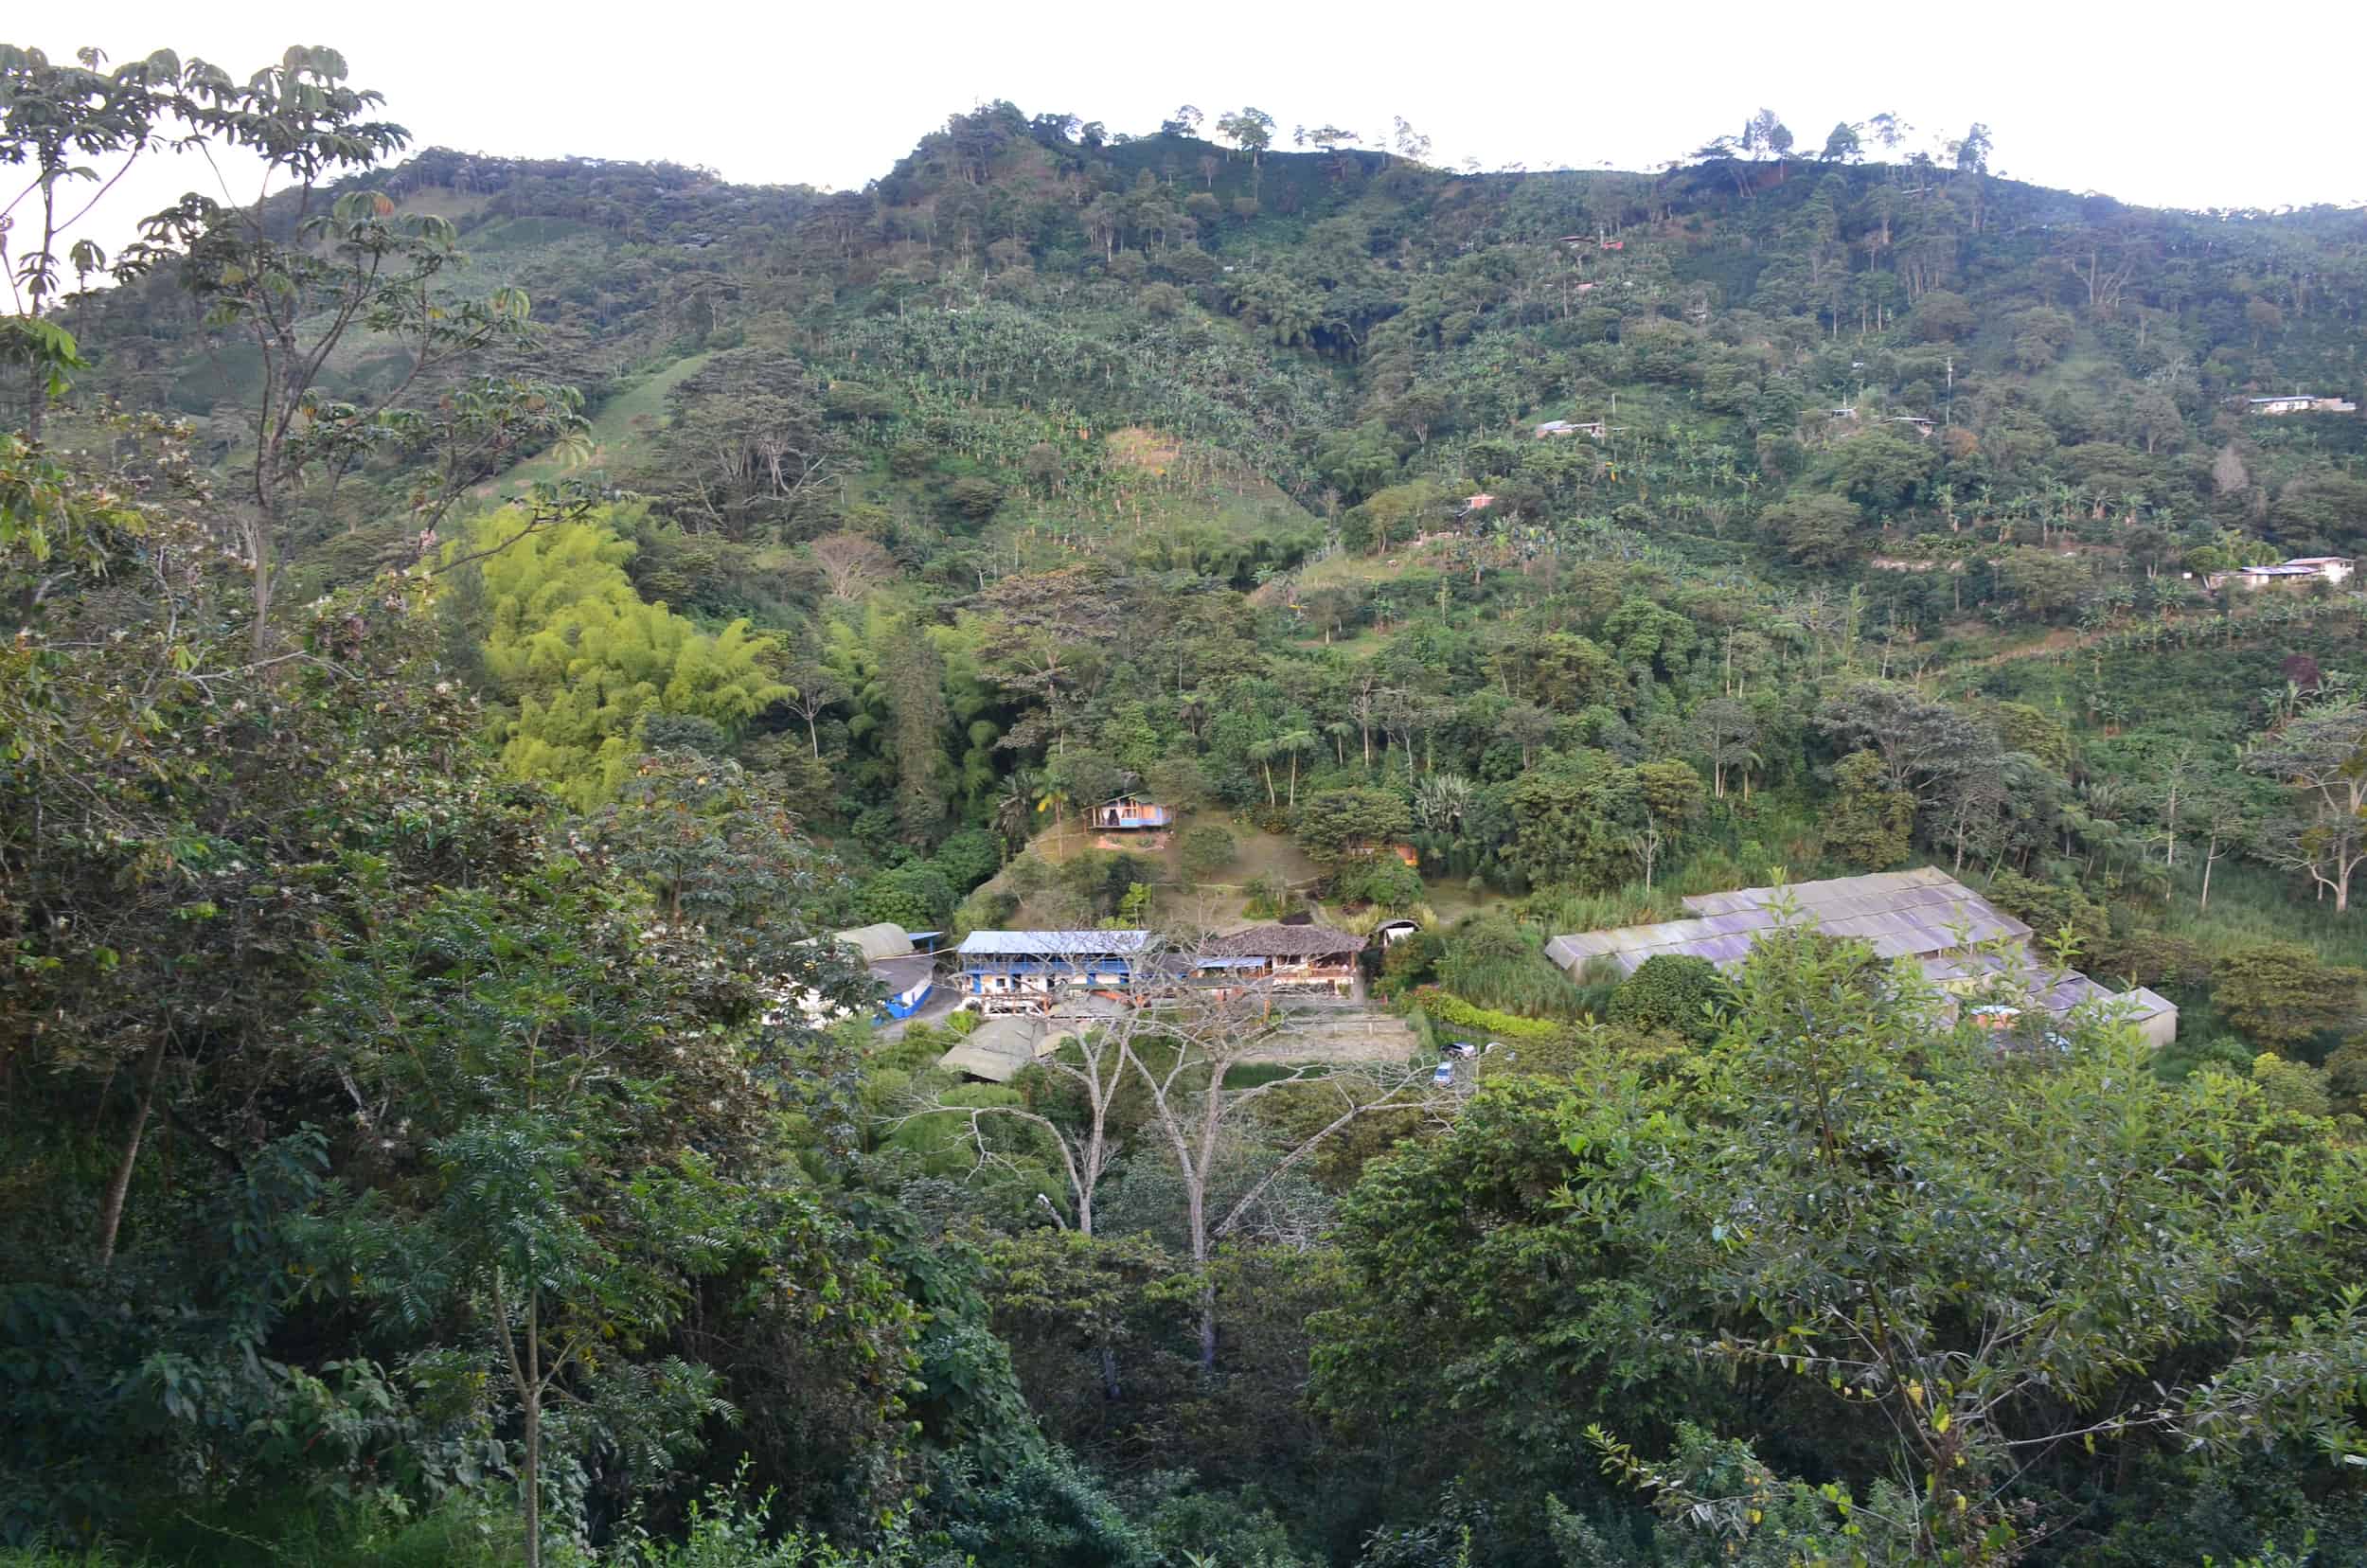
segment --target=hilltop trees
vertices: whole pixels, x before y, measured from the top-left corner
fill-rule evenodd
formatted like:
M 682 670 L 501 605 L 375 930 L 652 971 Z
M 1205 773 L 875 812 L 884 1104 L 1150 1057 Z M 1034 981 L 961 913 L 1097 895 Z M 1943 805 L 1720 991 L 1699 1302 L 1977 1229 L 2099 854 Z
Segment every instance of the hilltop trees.
M 1249 152 L 1254 168 L 1257 167 L 1264 152 L 1272 144 L 1274 122 L 1272 116 L 1255 107 L 1246 107 L 1219 116 L 1216 130 L 1239 151 Z

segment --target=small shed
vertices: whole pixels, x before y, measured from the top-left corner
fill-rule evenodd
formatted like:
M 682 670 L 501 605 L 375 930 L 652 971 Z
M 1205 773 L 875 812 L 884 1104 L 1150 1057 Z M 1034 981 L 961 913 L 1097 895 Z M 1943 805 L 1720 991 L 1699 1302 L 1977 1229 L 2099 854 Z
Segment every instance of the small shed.
M 1410 918 L 1396 918 L 1383 921 L 1375 927 L 1373 933 L 1374 938 L 1385 949 L 1417 934 L 1421 928 L 1418 922 Z
M 990 1018 L 938 1059 L 938 1068 L 996 1083 L 1006 1083 L 1040 1058 L 1050 1053 L 1062 1036 L 1046 1030 L 1036 1019 L 1020 1016 Z
M 843 945 L 856 949 L 866 963 L 875 963 L 885 959 L 910 956 L 916 951 L 911 936 L 901 925 L 883 922 L 837 932 L 836 938 Z

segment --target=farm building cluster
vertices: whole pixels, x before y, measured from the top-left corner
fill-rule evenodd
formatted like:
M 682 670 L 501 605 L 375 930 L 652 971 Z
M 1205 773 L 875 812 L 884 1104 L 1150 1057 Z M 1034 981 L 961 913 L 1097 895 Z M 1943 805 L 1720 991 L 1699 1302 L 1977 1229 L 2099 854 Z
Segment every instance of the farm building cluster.
M 1065 1003 L 1095 997 L 1110 1003 L 1133 1003 L 1148 987 L 1188 981 L 1222 988 L 1262 986 L 1279 994 L 1350 996 L 1356 988 L 1358 955 L 1367 945 L 1367 938 L 1319 924 L 1263 924 L 1212 939 L 1193 953 L 1169 951 L 1148 930 L 974 931 L 956 949 L 956 979 L 966 1002 L 988 1015 L 1052 1012 Z
M 1255 992 L 1283 1002 L 1340 1004 L 1361 998 L 1361 963 L 1420 929 L 1413 919 L 1384 919 L 1361 935 L 1299 916 L 1212 936 L 1188 952 L 1142 928 L 978 930 L 940 955 L 937 933 L 880 922 L 824 937 L 866 970 L 881 992 L 872 1016 L 882 1023 L 913 1019 L 944 987 L 950 1006 L 981 1014 L 983 1024 L 944 1055 L 940 1065 L 970 1076 L 1004 1082 L 1087 1021 L 1136 1007 L 1179 987 L 1220 996 Z M 2177 1029 L 2177 1007 L 2144 987 L 2119 995 L 2086 976 L 2042 961 L 2028 926 L 1935 868 L 1688 897 L 1689 918 L 1555 936 L 1544 949 L 1547 958 L 1581 981 L 1630 974 L 1653 955 L 1681 953 L 1734 970 L 1761 936 L 1786 923 L 1805 923 L 1834 936 L 1862 940 L 1879 959 L 1910 961 L 1950 1002 L 1952 1013 L 1999 1030 L 2026 1022 L 2042 1031 L 2076 1007 L 2098 1007 L 2133 1025 L 2151 1043 L 2167 1043 Z M 1167 829 L 1175 813 L 1158 803 L 1128 793 L 1092 807 L 1088 818 L 1097 829 L 1124 832 Z M 2311 558 L 2263 570 L 2346 579 L 2354 562 L 2346 558 Z M 815 1023 L 851 1018 L 858 1009 L 808 990 L 795 1003 Z M 1411 846 L 1370 848 L 1415 862 Z

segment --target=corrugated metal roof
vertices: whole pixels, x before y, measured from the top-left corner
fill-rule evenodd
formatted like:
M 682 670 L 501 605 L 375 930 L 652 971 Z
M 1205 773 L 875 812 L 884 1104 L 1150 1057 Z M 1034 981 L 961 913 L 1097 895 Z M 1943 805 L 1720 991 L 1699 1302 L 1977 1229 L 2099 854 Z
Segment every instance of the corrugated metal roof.
M 898 924 L 883 922 L 837 932 L 836 936 L 841 943 L 855 948 L 867 962 L 910 955 L 914 951 L 912 940 L 904 928 Z
M 1831 935 L 1865 941 L 1885 958 L 1918 957 L 1991 940 L 2029 938 L 2031 929 L 1934 867 L 1695 896 L 1682 900 L 1697 918 L 1557 936 L 1548 945 L 1548 955 L 1574 972 L 1596 957 L 1612 957 L 1629 973 L 1649 957 L 1664 953 L 1699 956 L 1725 966 L 1741 962 L 1757 934 L 1776 926 L 1785 907 Z
M 868 967 L 870 974 L 884 986 L 891 996 L 899 996 L 931 977 L 934 967 L 934 959 L 926 955 L 915 955 L 873 960 Z
M 970 933 L 956 951 L 966 956 L 1076 957 L 1139 954 L 1152 946 L 1153 935 L 1146 930 L 1086 930 L 1078 931 L 982 931 Z
M 1035 1020 L 1011 1016 L 988 1021 L 939 1058 L 938 1067 L 995 1082 L 1007 1082 L 1049 1047 Z
M 1648 957 L 1665 953 L 1700 957 L 1726 969 L 1741 964 L 1758 935 L 1776 926 L 1786 905 L 1795 911 L 1794 918 L 1837 936 L 1863 941 L 1884 960 L 1913 959 L 1931 982 L 1950 990 L 1993 986 L 2011 972 L 2034 989 L 2056 973 L 2030 946 L 2031 928 L 1936 868 L 1926 868 L 1695 896 L 1682 900 L 1697 918 L 1554 936 L 1546 949 L 1549 958 L 1575 974 L 1596 958 L 1610 958 L 1630 974 Z M 2137 1021 L 2177 1009 L 2149 989 L 2116 994 L 2083 974 L 2066 971 L 2033 1000 L 2057 1014 L 2082 1003 L 2109 1001 L 2126 1006 Z M 2020 954 L 2017 959 L 1969 948 L 1999 942 Z

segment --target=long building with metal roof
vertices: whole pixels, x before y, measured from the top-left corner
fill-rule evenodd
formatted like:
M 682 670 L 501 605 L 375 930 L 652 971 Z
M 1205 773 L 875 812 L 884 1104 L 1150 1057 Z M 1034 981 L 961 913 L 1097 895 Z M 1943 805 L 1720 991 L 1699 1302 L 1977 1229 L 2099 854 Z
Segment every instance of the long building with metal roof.
M 2034 951 L 2031 928 L 1935 867 L 1695 896 L 1682 900 L 1694 918 L 1553 937 L 1546 955 L 1575 977 L 1606 959 L 1627 975 L 1657 954 L 1700 957 L 1724 969 L 1740 965 L 1760 935 L 1787 921 L 1811 924 L 1827 935 L 1865 942 L 1880 959 L 1915 961 L 1929 980 L 1953 994 L 1966 995 L 1998 986 L 2011 969 L 2043 980 L 2056 972 Z M 2030 1002 L 2058 1015 L 2082 1003 L 2114 1001 L 2124 1004 L 2145 1038 L 2160 1045 L 2174 1037 L 2178 1008 L 2145 987 L 2118 995 L 2079 972 L 2063 973 Z M 2016 958 L 2000 958 L 2000 946 Z
M 1157 962 L 1157 937 L 1146 929 L 1094 930 L 980 931 L 970 934 L 956 951 L 961 988 L 987 1013 L 1047 1008 L 1058 994 L 1068 990 L 1128 987 Z

